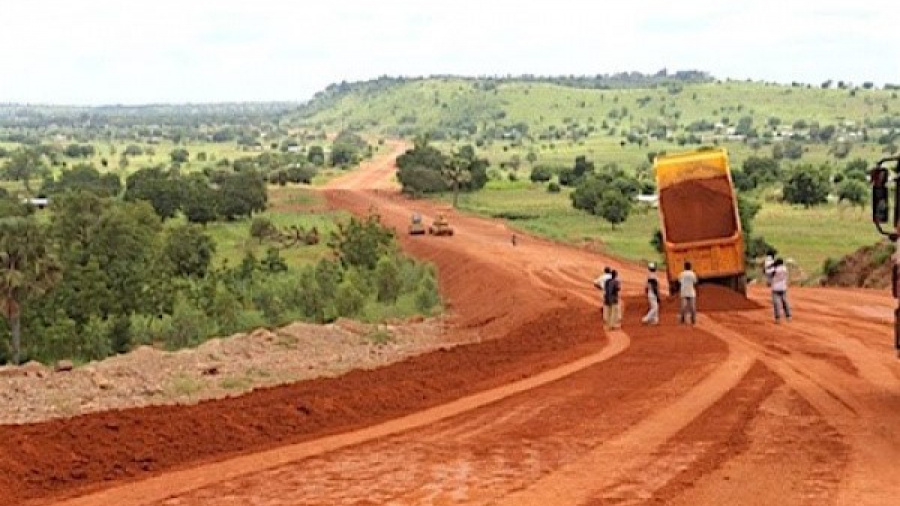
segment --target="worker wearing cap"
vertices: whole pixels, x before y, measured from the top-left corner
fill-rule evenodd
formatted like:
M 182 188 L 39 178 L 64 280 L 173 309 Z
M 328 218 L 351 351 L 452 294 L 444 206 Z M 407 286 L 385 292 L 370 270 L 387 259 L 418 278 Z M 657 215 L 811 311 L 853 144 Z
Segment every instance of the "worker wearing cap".
M 647 295 L 649 306 L 649 310 L 642 319 L 642 323 L 650 325 L 658 325 L 659 319 L 659 284 L 656 275 L 656 264 L 652 262 L 648 264 L 648 278 L 645 290 Z

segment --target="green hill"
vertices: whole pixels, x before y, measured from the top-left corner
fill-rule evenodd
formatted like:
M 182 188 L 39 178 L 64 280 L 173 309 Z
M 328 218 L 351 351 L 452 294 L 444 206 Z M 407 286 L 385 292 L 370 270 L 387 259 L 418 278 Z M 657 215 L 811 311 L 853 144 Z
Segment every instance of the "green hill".
M 352 129 L 380 135 L 408 137 L 428 133 L 435 141 L 452 140 L 477 144 L 496 162 L 517 153 L 522 157 L 532 150 L 541 162 L 569 163 L 578 154 L 592 155 L 600 161 L 639 162 L 651 151 L 683 149 L 702 144 L 720 143 L 729 146 L 739 161 L 753 151 L 766 156 L 777 142 L 791 138 L 804 145 L 805 161 L 821 162 L 832 158 L 828 154 L 840 140 L 849 146 L 852 156 L 875 157 L 895 140 L 900 124 L 900 101 L 895 90 L 844 86 L 840 88 L 738 81 L 682 80 L 665 77 L 606 88 L 580 87 L 564 79 L 482 79 L 451 77 L 417 79 L 382 79 L 361 83 L 334 85 L 319 95 L 290 118 L 307 126 L 330 130 Z

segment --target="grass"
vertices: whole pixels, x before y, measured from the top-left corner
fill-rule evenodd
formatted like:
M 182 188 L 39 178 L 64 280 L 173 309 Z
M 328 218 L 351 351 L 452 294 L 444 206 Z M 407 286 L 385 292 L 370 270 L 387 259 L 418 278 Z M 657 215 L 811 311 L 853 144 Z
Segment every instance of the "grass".
M 379 345 L 385 345 L 393 341 L 394 337 L 391 332 L 384 328 L 379 327 L 373 330 L 366 335 L 366 339 L 374 344 Z
M 626 223 L 613 229 L 609 223 L 597 217 L 572 208 L 568 195 L 572 190 L 565 189 L 559 194 L 547 193 L 545 185 L 526 182 L 516 182 L 509 185 L 502 184 L 498 185 L 493 183 L 480 192 L 460 195 L 460 208 L 480 215 L 494 218 L 509 215 L 522 216 L 522 219 L 506 220 L 509 226 L 562 242 L 598 246 L 603 250 L 633 260 L 645 260 L 654 259 L 658 256 L 648 242 L 658 224 L 658 216 L 655 210 L 643 207 L 635 207 L 632 215 Z
M 320 243 L 316 245 L 297 245 L 281 250 L 280 254 L 291 269 L 314 263 L 330 254 L 326 243 L 330 233 L 336 229 L 336 221 L 347 218 L 347 214 L 343 212 L 325 210 L 323 198 L 313 190 L 300 186 L 269 187 L 270 208 L 266 212 L 260 213 L 254 216 L 268 218 L 281 230 L 293 225 L 307 229 L 315 227 L 319 230 Z M 226 264 L 233 266 L 239 264 L 247 253 L 251 252 L 259 259 L 265 255 L 266 250 L 277 244 L 270 241 L 260 241 L 251 237 L 249 233 L 251 220 L 245 219 L 237 222 L 218 222 L 209 224 L 205 229 L 217 245 L 215 260 L 216 265 Z
M 498 217 L 509 213 L 524 218 L 506 221 L 509 226 L 562 242 L 595 246 L 608 253 L 635 261 L 658 259 L 658 255 L 649 243 L 653 231 L 660 226 L 656 209 L 635 207 L 627 221 L 613 230 L 609 223 L 571 207 L 567 188 L 557 195 L 547 192 L 544 185 L 520 182 L 492 182 L 479 193 L 460 195 L 460 208 L 486 217 Z M 754 222 L 754 235 L 761 235 L 778 249 L 781 256 L 794 259 L 806 276 L 811 277 L 819 273 L 826 258 L 843 256 L 862 246 L 871 244 L 880 240 L 871 224 L 867 208 L 852 208 L 845 205 L 829 204 L 809 209 L 766 201 Z M 451 197 L 443 195 L 442 199 L 449 201 Z
M 219 384 L 220 387 L 226 390 L 244 390 L 250 388 L 253 384 L 253 379 L 246 376 L 242 376 L 240 377 L 230 377 L 222 379 Z
M 854 251 L 860 247 L 873 244 L 881 239 L 872 225 L 868 208 L 854 208 L 844 205 L 830 204 L 809 209 L 774 203 L 766 203 L 762 208 L 754 223 L 754 232 L 764 237 L 778 249 L 780 255 L 786 258 L 793 258 L 808 277 L 820 272 L 825 259 L 830 257 L 839 258 Z
M 181 396 L 191 396 L 197 393 L 203 389 L 202 383 L 197 379 L 184 374 L 180 374 L 172 379 L 167 389 L 172 396 L 180 397 Z

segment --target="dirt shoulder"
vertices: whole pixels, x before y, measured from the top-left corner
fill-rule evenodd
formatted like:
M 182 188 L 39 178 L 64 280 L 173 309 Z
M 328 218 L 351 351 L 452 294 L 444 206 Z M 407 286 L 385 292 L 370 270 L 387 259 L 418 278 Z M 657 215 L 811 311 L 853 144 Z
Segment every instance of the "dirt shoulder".
M 442 346 L 443 327 L 438 319 L 414 320 L 386 325 L 369 325 L 343 319 L 328 325 L 297 323 L 272 331 L 261 329 L 248 333 L 209 340 L 196 348 L 170 352 L 143 346 L 129 353 L 61 372 L 37 363 L 30 363 L 22 367 L 0 367 L 0 401 L 5 406 L 0 415 L 0 424 L 31 423 L 101 411 L 160 405 L 186 404 L 244 394 L 256 388 L 273 386 L 321 377 L 334 377 L 355 369 L 369 369 L 383 366 Z

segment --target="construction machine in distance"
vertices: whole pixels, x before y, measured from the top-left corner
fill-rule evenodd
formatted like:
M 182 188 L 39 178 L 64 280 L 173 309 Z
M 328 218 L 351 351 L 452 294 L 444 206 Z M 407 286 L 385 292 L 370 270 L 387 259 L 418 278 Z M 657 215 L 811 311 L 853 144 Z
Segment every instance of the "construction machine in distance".
M 422 221 L 422 216 L 418 213 L 414 213 L 411 218 L 411 222 L 408 229 L 408 233 L 411 235 L 425 235 L 426 231 L 425 227 Z
M 685 262 L 689 262 L 701 283 L 708 282 L 724 285 L 746 296 L 746 271 L 744 253 L 744 241 L 738 211 L 736 195 L 731 177 L 727 153 L 724 148 L 692 150 L 691 151 L 657 156 L 654 165 L 659 201 L 658 205 L 667 275 L 671 295 L 678 292 L 677 278 Z
M 448 221 L 444 214 L 439 214 L 432 224 L 428 229 L 428 233 L 431 235 L 440 236 L 452 236 L 454 232 L 453 228 L 450 226 Z

